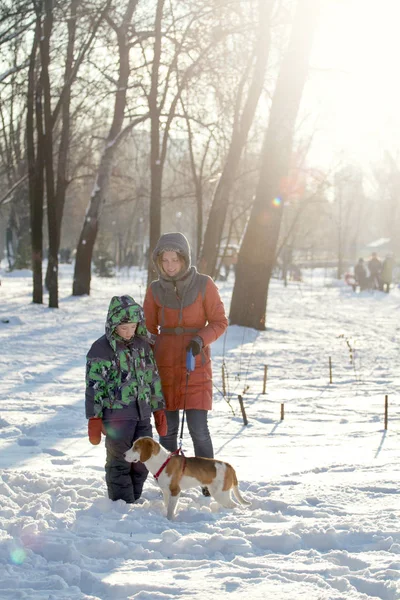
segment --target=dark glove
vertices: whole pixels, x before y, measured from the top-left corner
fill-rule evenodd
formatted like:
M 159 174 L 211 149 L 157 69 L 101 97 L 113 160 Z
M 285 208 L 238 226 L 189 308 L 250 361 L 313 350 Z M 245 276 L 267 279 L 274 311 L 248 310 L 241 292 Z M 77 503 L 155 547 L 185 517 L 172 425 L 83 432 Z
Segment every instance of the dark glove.
M 165 411 L 161 409 L 154 412 L 154 417 L 156 429 L 160 437 L 166 436 L 168 432 L 168 426 Z
M 94 445 L 98 445 L 101 441 L 102 425 L 102 419 L 99 417 L 91 417 L 88 421 L 88 434 L 90 443 Z
M 192 339 L 186 348 L 186 352 L 192 351 L 191 352 L 193 356 L 197 356 L 201 352 L 203 345 L 202 339 L 198 336 L 197 337 Z

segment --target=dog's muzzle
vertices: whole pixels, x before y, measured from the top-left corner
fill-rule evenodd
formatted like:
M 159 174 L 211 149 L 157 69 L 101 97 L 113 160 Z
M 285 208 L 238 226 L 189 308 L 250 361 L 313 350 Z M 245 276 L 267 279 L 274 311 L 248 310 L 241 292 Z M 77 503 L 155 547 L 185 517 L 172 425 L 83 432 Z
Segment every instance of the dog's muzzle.
M 135 463 L 139 462 L 139 458 L 138 456 L 133 454 L 131 450 L 128 450 L 124 455 L 126 461 L 128 462 Z

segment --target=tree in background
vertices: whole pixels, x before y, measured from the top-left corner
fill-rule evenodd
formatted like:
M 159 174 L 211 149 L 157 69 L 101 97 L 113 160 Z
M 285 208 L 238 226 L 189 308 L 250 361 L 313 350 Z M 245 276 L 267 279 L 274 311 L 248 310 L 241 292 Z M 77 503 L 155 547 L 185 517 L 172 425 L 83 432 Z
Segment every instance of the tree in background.
M 400 255 L 400 238 L 398 234 L 400 227 L 400 208 L 399 204 L 400 192 L 400 163 L 398 153 L 392 150 L 385 150 L 383 160 L 374 168 L 374 175 L 376 187 L 374 191 L 375 200 L 372 205 L 368 207 L 370 213 L 374 214 L 374 222 L 378 232 L 382 232 L 383 237 L 390 238 L 390 247 L 399 261 Z M 369 241 L 373 240 L 374 231 L 369 231 Z
M 125 5 L 125 9 L 121 17 L 117 10 L 114 17 L 110 12 L 107 16 L 107 23 L 116 36 L 118 51 L 118 78 L 114 84 L 114 106 L 112 122 L 109 129 L 101 156 L 93 189 L 77 247 L 72 295 L 82 295 L 90 293 L 91 265 L 93 250 L 98 230 L 100 214 L 102 206 L 106 201 L 115 154 L 120 144 L 130 130 L 145 119 L 147 115 L 136 118 L 123 129 L 126 114 L 127 96 L 129 80 L 131 74 L 130 57 L 130 49 L 132 42 L 132 23 L 138 0 L 128 0 Z
M 362 233 L 361 229 L 365 207 L 365 198 L 363 188 L 362 175 L 360 171 L 354 167 L 349 165 L 338 170 L 334 176 L 334 198 L 331 206 L 332 210 L 332 220 L 335 226 L 336 234 L 337 270 L 337 279 L 341 278 L 347 265 L 344 260 L 349 257 L 355 265 Z
M 31 222 L 33 257 L 34 289 L 34 302 L 42 302 L 41 262 L 42 258 L 42 228 L 44 197 L 46 191 L 48 230 L 48 265 L 46 277 L 46 286 L 49 292 L 49 307 L 58 308 L 58 254 L 60 247 L 62 220 L 68 182 L 67 178 L 71 123 L 71 104 L 72 88 L 82 63 L 96 36 L 97 31 L 111 0 L 108 0 L 93 20 L 88 12 L 89 28 L 87 21 L 81 22 L 86 15 L 86 11 L 78 15 L 79 0 L 70 0 L 68 6 L 60 5 L 52 0 L 44 0 L 34 4 L 36 17 L 35 35 L 30 58 L 28 84 L 27 139 L 31 209 Z M 58 70 L 49 68 L 52 63 L 56 65 L 64 63 L 62 78 L 57 77 Z M 80 25 L 79 50 L 75 56 L 75 47 L 78 25 Z M 65 26 L 67 20 L 67 34 L 64 36 Z
M 25 0 L 13 3 L 3 3 L 1 10 L 1 23 L 0 44 L 2 64 L 6 69 L 0 76 L 0 208 L 7 217 L 6 248 L 9 270 L 29 268 L 31 264 L 30 228 L 27 162 L 25 138 L 26 106 L 25 84 L 27 64 L 26 31 L 31 28 L 33 20 L 33 10 L 30 1 Z
M 256 196 L 239 254 L 230 312 L 230 323 L 262 330 L 266 329 L 266 309 L 269 284 L 276 258 L 276 253 L 282 216 L 284 197 L 281 184 L 289 171 L 295 123 L 308 71 L 308 64 L 317 18 L 320 0 L 298 0 L 290 40 L 279 73 L 270 111 L 268 126 L 261 155 L 260 177 L 257 188 Z
M 36 59 L 41 31 L 40 17 L 36 14 L 34 35 L 29 60 L 27 98 L 26 136 L 27 140 L 27 154 L 29 185 L 30 219 L 32 254 L 33 291 L 32 302 L 41 304 L 43 299 L 42 261 L 43 257 L 43 228 L 44 184 L 44 141 L 42 95 L 41 80 L 37 73 L 36 64 Z
M 303 71 L 303 50 L 299 40 L 297 56 L 293 34 L 290 66 L 287 52 L 273 97 L 269 92 L 276 79 L 291 29 L 288 17 L 297 0 L 242 1 L 238 0 L 180 0 L 179 6 L 165 0 L 83 0 L 2 0 L 0 46 L 5 65 L 0 76 L 0 209 L 6 218 L 0 225 L 0 238 L 5 237 L 7 220 L 7 243 L 11 268 L 28 264 L 26 249 L 30 235 L 34 302 L 43 302 L 42 263 L 43 247 L 50 249 L 46 279 L 50 306 L 58 306 L 58 260 L 60 251 L 77 247 L 73 293 L 90 293 L 91 261 L 97 251 L 111 255 L 117 267 L 133 264 L 147 267 L 149 251 L 163 230 L 181 229 L 190 239 L 196 261 L 215 277 L 228 254 L 243 241 L 242 260 L 236 270 L 244 290 L 251 289 L 251 301 L 257 306 L 258 322 L 263 327 L 262 305 L 268 296 L 270 262 L 273 266 L 285 245 L 298 246 L 309 256 L 325 255 L 336 261 L 339 229 L 344 260 L 358 248 L 367 234 L 395 236 L 397 215 L 395 205 L 398 178 L 395 167 L 382 169 L 379 181 L 381 193 L 378 204 L 358 193 L 355 187 L 342 180 L 342 202 L 309 184 L 303 197 L 287 201 L 286 181 L 304 167 L 292 164 L 299 147 L 291 149 Z M 308 33 L 314 25 L 316 2 L 302 0 L 298 5 L 308 11 Z M 379 216 L 365 227 L 360 218 L 366 212 Z M 262 160 L 258 160 L 267 123 L 266 113 L 270 115 Z M 251 255 L 250 241 L 256 239 L 260 256 Z M 332 227 L 343 205 L 341 226 Z M 258 285 L 252 290 L 249 282 L 251 273 Z M 286 216 L 281 227 L 283 204 Z M 203 223 L 207 225 L 203 241 Z M 47 216 L 47 230 L 42 226 Z
M 215 7 L 213 1 L 181 2 L 181 10 L 185 6 L 186 11 L 175 14 L 173 10 L 166 11 L 165 0 L 158 0 L 155 14 L 154 31 L 153 60 L 149 66 L 150 78 L 150 88 L 146 95 L 149 107 L 151 148 L 150 153 L 150 171 L 151 179 L 150 202 L 150 229 L 149 240 L 150 250 L 155 247 L 161 233 L 162 195 L 162 182 L 170 135 L 172 126 L 177 118 L 189 119 L 187 112 L 182 115 L 178 113 L 185 90 L 200 78 L 207 62 L 214 53 L 218 53 L 221 42 L 232 34 L 232 23 L 228 18 L 222 27 L 215 27 Z M 148 284 L 152 279 L 154 274 L 151 261 L 148 263 Z
M 263 87 L 269 51 L 272 8 L 274 4 L 273 0 L 259 0 L 258 7 L 258 32 L 254 44 L 254 49 L 245 68 L 237 90 L 232 134 L 224 166 L 216 188 L 208 220 L 198 266 L 202 272 L 212 276 L 216 275 L 217 260 L 220 253 L 220 246 L 230 197 L 241 157 L 256 110 Z M 245 95 L 245 86 L 249 86 Z

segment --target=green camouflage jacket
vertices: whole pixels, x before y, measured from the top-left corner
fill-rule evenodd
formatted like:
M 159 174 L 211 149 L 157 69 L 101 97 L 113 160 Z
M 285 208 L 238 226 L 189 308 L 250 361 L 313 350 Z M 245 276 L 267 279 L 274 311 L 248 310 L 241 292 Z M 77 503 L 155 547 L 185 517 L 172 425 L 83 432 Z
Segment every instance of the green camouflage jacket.
M 94 342 L 87 355 L 86 374 L 86 417 L 99 416 L 104 420 L 121 419 L 143 420 L 150 417 L 151 412 L 165 408 L 160 379 L 150 344 L 151 336 L 146 329 L 142 307 L 129 296 L 114 296 L 110 302 L 104 335 Z M 123 322 L 134 322 L 138 323 L 135 335 L 128 341 L 123 340 L 115 331 L 116 327 Z

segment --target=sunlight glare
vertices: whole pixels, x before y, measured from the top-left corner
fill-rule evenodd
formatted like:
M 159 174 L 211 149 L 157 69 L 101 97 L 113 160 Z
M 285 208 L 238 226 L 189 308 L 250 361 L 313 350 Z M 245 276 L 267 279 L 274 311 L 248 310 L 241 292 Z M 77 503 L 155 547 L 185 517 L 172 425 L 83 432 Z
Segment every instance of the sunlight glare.
M 330 154 L 345 151 L 348 156 L 357 156 L 363 161 L 369 161 L 384 148 L 397 142 L 399 127 L 400 81 L 396 74 L 398 69 L 397 58 L 400 53 L 398 26 L 400 19 L 400 0 L 383 0 L 379 3 L 372 0 L 327 0 L 324 4 L 319 29 L 314 42 L 310 74 L 310 84 L 305 94 L 304 105 L 318 103 L 316 112 L 320 115 L 318 126 L 324 139 L 319 145 L 319 152 Z

